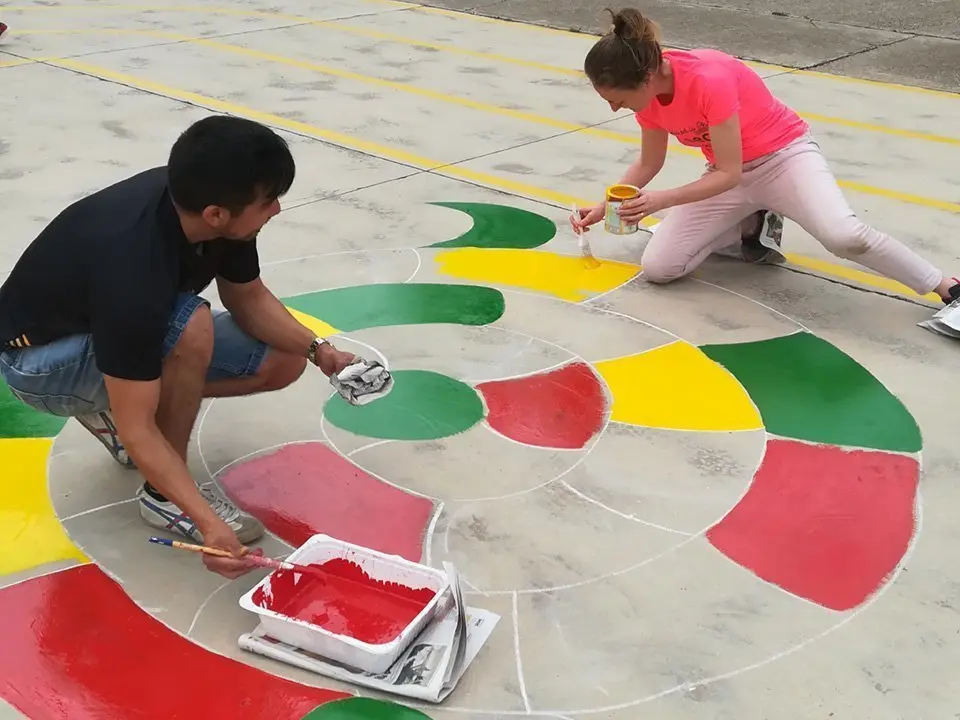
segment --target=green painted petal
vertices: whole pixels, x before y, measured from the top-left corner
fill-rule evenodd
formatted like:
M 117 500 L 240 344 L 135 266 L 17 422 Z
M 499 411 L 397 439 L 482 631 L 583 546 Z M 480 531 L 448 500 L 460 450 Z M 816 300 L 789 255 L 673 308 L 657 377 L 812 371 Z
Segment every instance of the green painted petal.
M 384 283 L 327 290 L 286 298 L 283 302 L 289 307 L 322 320 L 341 331 L 347 332 L 376 327 L 413 324 L 444 323 L 467 325 L 484 325 L 494 322 L 502 316 L 505 306 L 503 294 L 496 289 L 464 284 L 405 283 L 389 284 Z
M 454 239 L 440 242 L 427 246 L 448 248 L 461 247 L 527 249 L 541 246 L 553 238 L 558 230 L 555 223 L 548 218 L 526 210 L 504 205 L 480 203 L 437 202 L 429 204 L 461 211 L 471 216 L 474 224 L 469 231 Z
M 7 385 L 0 380 L 0 438 L 4 439 L 21 438 L 51 438 L 56 436 L 66 423 L 67 418 L 56 416 L 38 411 L 26 405 L 13 396 Z
M 704 353 L 730 371 L 742 384 L 758 408 L 767 431 L 782 437 L 827 444 L 900 452 L 918 452 L 922 446 L 920 430 L 915 420 L 898 398 L 891 393 L 869 371 L 833 345 L 807 332 L 801 332 L 784 337 L 749 343 L 700 346 Z
M 388 395 L 364 406 L 352 406 L 338 394 L 332 395 L 324 407 L 325 418 L 337 427 L 357 435 L 374 438 L 411 441 L 439 439 L 463 432 L 482 420 L 484 413 L 482 401 L 473 388 L 453 378 L 434 372 L 419 370 L 393 370 L 394 387 Z
M 366 698 L 347 698 L 326 703 L 316 708 L 305 716 L 302 720 L 430 720 L 429 716 L 417 710 L 390 702 Z

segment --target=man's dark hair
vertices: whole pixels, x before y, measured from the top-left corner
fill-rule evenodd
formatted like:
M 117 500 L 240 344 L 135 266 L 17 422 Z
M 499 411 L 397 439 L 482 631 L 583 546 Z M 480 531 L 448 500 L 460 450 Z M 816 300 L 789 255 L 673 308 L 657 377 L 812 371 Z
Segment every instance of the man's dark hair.
M 268 127 L 250 120 L 226 115 L 214 115 L 196 122 L 181 134 L 172 147 L 167 164 L 169 190 L 174 203 L 187 212 L 200 213 L 209 205 L 220 206 L 237 215 L 257 200 L 272 201 L 286 194 L 295 178 L 295 162 L 285 140 Z

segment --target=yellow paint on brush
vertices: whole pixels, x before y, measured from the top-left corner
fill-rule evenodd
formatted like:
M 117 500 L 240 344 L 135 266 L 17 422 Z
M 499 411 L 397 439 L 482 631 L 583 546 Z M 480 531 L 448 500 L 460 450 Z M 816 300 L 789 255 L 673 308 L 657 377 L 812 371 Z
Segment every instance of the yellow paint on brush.
M 73 560 L 88 563 L 88 558 L 70 540 L 55 513 L 47 488 L 47 464 L 53 440 L 43 439 L 0 439 L 0 461 L 3 467 L 3 476 L 0 480 L 0 576 L 26 570 L 49 563 Z
M 307 327 L 319 337 L 328 337 L 336 335 L 340 333 L 340 331 L 322 320 L 287 306 L 287 310 L 302 324 Z
M 593 364 L 606 383 L 613 399 L 611 420 L 626 424 L 655 428 L 696 431 L 737 431 L 761 429 L 763 425 L 760 415 L 743 387 L 731 374 L 696 347 L 683 341 L 677 341 L 653 350 Z
M 545 294 L 573 302 L 579 302 L 591 296 L 612 290 L 627 282 L 641 271 L 639 265 L 602 259 L 596 268 L 587 267 L 581 256 L 563 255 L 550 252 L 514 249 L 463 248 L 438 253 L 435 258 L 441 273 L 462 279 L 508 286 Z

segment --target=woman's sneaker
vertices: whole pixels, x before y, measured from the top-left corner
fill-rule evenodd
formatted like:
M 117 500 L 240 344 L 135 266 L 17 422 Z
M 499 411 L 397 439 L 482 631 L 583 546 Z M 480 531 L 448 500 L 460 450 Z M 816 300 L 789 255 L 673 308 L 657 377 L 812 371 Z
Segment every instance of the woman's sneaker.
M 752 263 L 783 264 L 786 260 L 785 256 L 780 252 L 784 218 L 779 214 L 766 210 L 762 210 L 757 213 L 759 222 L 757 230 L 742 239 L 741 248 L 742 257 L 745 262 Z
M 190 518 L 173 503 L 168 500 L 158 500 L 143 485 L 137 495 L 140 515 L 146 524 L 155 528 L 179 533 L 199 543 L 204 543 L 202 534 Z M 254 517 L 243 512 L 227 499 L 211 489 L 200 487 L 200 493 L 216 513 L 234 531 L 240 543 L 247 544 L 254 542 L 262 537 L 264 533 L 263 525 Z
M 85 428 L 99 441 L 104 445 L 118 463 L 125 467 L 132 469 L 136 468 L 135 464 L 126 452 L 119 438 L 111 413 L 108 411 L 86 415 L 76 416 L 77 421 Z

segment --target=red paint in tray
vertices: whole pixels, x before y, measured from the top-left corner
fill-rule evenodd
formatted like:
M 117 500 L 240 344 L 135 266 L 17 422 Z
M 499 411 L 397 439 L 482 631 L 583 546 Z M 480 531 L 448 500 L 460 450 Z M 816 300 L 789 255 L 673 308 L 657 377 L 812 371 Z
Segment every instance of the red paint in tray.
M 281 570 L 274 573 L 270 580 L 270 595 L 261 587 L 254 592 L 252 599 L 256 605 L 285 616 L 303 621 L 337 634 L 344 635 L 369 644 L 384 644 L 395 640 L 437 594 L 432 588 L 411 588 L 398 583 L 377 580 L 371 577 L 357 564 L 343 558 L 336 558 L 320 564 L 312 564 L 307 567 L 319 568 L 325 575 L 323 579 L 300 574 L 292 570 Z

